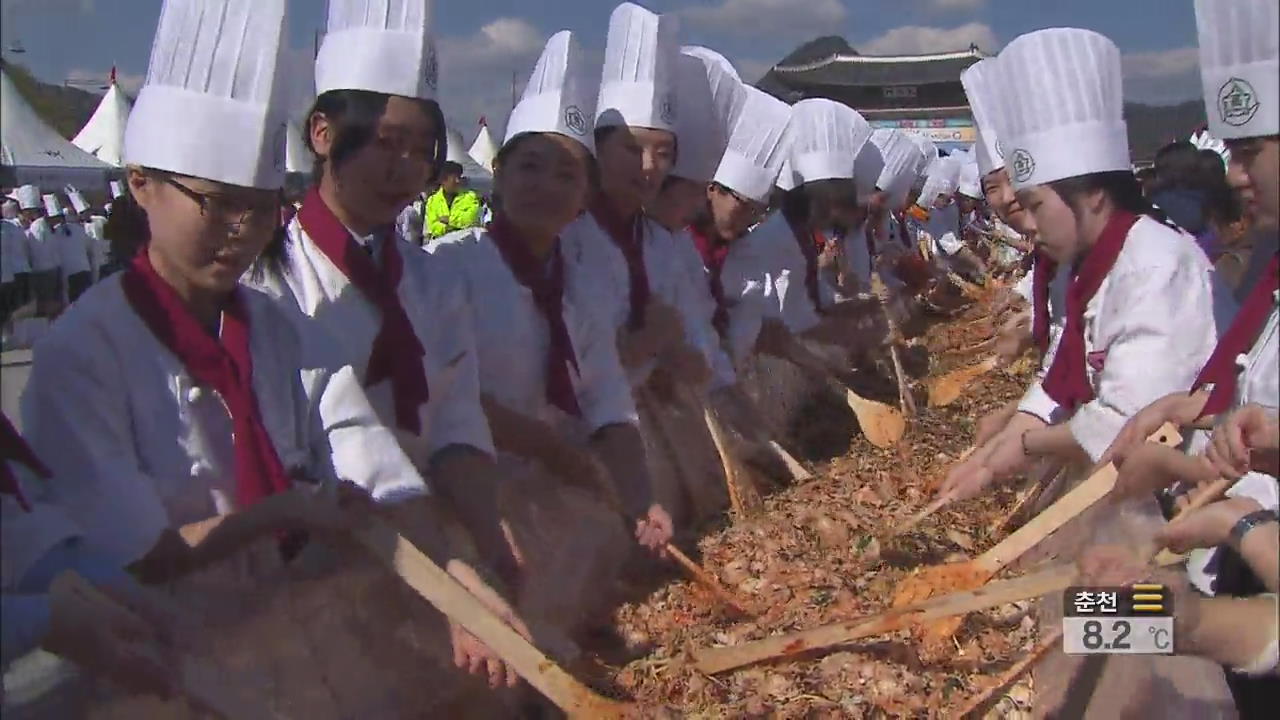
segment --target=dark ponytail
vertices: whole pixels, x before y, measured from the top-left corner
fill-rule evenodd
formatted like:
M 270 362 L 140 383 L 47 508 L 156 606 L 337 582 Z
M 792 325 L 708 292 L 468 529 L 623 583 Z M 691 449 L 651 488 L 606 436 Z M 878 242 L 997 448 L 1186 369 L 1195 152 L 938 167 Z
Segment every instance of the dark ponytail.
M 1154 207 L 1144 194 L 1142 184 L 1131 171 L 1124 170 L 1088 174 L 1054 181 L 1047 184 L 1075 211 L 1076 201 L 1082 195 L 1096 191 L 1102 191 L 1116 208 L 1130 212 L 1136 215 L 1145 215 L 1174 229 L 1179 229 L 1161 209 Z
M 149 224 L 146 212 L 134 199 L 131 194 L 125 193 L 114 200 L 104 228 L 104 235 L 108 241 L 113 264 L 120 265 L 126 263 L 136 255 L 139 250 L 147 245 L 150 239 Z
M 323 175 L 326 161 L 338 167 L 374 139 L 378 123 L 385 111 L 389 95 L 365 90 L 346 89 L 325 92 L 317 98 L 309 113 L 303 141 L 314 156 L 313 182 L 318 185 Z M 434 101 L 410 99 L 418 104 L 434 124 L 436 135 L 432 161 L 432 174 L 428 182 L 435 182 L 447 157 L 447 128 L 440 106 Z M 316 114 L 323 114 L 334 130 L 334 138 L 328 158 L 322 158 L 315 153 L 311 138 L 311 126 Z

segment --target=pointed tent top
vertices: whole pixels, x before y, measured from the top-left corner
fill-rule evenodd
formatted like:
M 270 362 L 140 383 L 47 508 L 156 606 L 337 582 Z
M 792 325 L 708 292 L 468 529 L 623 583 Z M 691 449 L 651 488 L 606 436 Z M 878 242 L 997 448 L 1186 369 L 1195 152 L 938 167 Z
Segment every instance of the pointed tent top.
M 70 182 L 82 187 L 90 187 L 104 181 L 110 166 L 75 146 L 46 124 L 24 98 L 5 70 L 0 67 L 0 164 L 14 167 L 16 184 L 31 183 L 49 187 L 59 187 Z
M 493 168 L 493 162 L 498 152 L 498 148 L 483 117 L 481 118 L 480 129 L 474 141 L 467 152 L 475 162 L 490 172 Z
M 124 132 L 130 111 L 130 103 L 115 82 L 115 70 L 113 67 L 110 87 L 89 120 L 72 141 L 75 146 L 109 164 L 116 166 L 122 166 Z
M 491 189 L 493 177 L 491 172 L 472 158 L 466 149 L 466 145 L 459 131 L 453 127 L 448 127 L 447 132 L 447 141 L 448 147 L 447 160 L 459 163 L 463 168 L 463 173 L 472 189 L 486 193 Z

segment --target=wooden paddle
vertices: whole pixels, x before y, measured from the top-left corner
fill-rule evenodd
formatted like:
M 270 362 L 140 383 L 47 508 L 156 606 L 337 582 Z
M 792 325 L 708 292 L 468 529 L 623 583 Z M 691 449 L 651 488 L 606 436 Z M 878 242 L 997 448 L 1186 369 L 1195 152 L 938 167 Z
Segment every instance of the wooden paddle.
M 732 456 L 727 437 L 712 409 L 708 406 L 702 405 L 703 418 L 721 462 L 732 511 L 739 517 L 744 518 L 756 513 L 763 508 L 763 502 L 757 490 L 748 478 L 742 477 L 737 464 Z
M 958 399 L 967 385 L 975 379 L 994 370 L 998 365 L 1001 359 L 997 356 L 993 356 L 975 365 L 955 370 L 940 377 L 932 379 L 927 383 L 928 395 L 928 403 L 930 407 L 944 407 L 950 405 Z
M 925 519 L 935 513 L 950 502 L 950 497 L 939 497 L 930 503 L 923 509 L 906 520 L 890 529 L 888 533 L 881 537 L 879 541 L 882 546 L 895 537 L 910 531 Z M 978 447 L 972 445 L 960 455 L 955 464 L 963 463 Z
M 895 606 L 908 605 L 922 600 L 941 590 L 962 589 L 981 585 L 1078 515 L 1091 507 L 1114 488 L 1118 472 L 1113 464 L 1107 464 L 1002 541 L 972 561 L 928 568 L 900 583 L 894 601 Z M 963 618 L 953 618 L 935 624 L 927 628 L 923 638 L 926 656 L 945 648 L 945 643 L 959 628 Z M 1175 427 L 1167 423 L 1147 440 L 1172 447 L 1180 444 L 1182 440 Z
M 622 718 L 633 710 L 633 706 L 599 696 L 561 668 L 485 606 L 471 593 L 396 530 L 380 520 L 372 519 L 368 526 L 355 532 L 354 538 L 438 610 L 476 637 L 516 671 L 519 675 L 571 718 Z
M 748 610 L 712 576 L 704 569 L 672 544 L 666 544 L 665 550 L 691 577 L 710 591 L 724 604 L 742 616 L 753 617 L 757 614 Z
M 889 350 L 899 394 L 900 409 L 907 416 L 914 416 L 916 412 L 915 404 L 910 392 L 907 379 L 903 368 L 897 346 L 897 341 L 903 337 L 888 308 L 889 292 L 877 270 L 872 275 L 872 290 L 879 300 L 881 307 L 889 332 Z
M 694 652 L 695 667 L 703 673 L 714 674 L 756 663 L 829 649 L 855 640 L 902 630 L 931 620 L 964 614 L 1037 597 L 1071 587 L 1078 573 L 1072 563 L 1063 563 L 1036 573 L 1009 580 L 993 582 L 979 588 L 930 599 L 923 602 L 866 617 L 726 647 L 703 648 Z
M 906 423 L 901 411 L 886 404 L 864 398 L 832 375 L 819 358 L 797 347 L 793 347 L 787 358 L 813 380 L 843 399 L 854 413 L 864 434 L 873 445 L 882 448 L 892 447 L 902 438 L 906 428 Z
M 179 660 L 179 686 L 175 689 L 201 710 L 232 720 L 272 720 L 281 717 L 268 709 L 268 703 L 260 699 L 246 697 L 241 686 L 225 682 L 219 669 L 214 664 L 184 654 Z M 52 602 L 74 608 L 78 607 L 91 614 L 107 612 L 133 615 L 132 611 L 114 601 L 72 570 L 60 574 L 51 585 Z

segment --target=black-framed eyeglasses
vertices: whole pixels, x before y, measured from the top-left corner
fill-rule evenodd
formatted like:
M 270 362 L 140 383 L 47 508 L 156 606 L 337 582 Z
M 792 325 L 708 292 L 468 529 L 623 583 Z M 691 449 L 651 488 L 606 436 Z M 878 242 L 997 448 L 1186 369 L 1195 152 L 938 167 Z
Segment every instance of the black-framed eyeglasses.
M 265 227 L 278 218 L 283 195 L 279 194 L 270 200 L 254 203 L 231 199 L 226 195 L 201 193 L 179 182 L 170 175 L 159 175 L 161 180 L 168 184 L 196 203 L 200 207 L 202 216 L 221 220 L 233 234 L 245 226 Z M 235 220 L 227 221 L 232 216 Z

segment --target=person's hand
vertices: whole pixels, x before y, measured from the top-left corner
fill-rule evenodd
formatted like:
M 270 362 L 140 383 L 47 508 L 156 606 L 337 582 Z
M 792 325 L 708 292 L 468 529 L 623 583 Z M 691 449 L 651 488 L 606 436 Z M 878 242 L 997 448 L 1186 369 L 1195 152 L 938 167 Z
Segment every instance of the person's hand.
M 1111 445 L 1104 453 L 1099 462 L 1100 466 L 1113 463 L 1121 467 L 1127 457 L 1135 448 L 1139 447 L 1166 422 L 1182 427 L 1191 424 L 1203 409 L 1207 396 L 1202 393 L 1192 394 L 1176 392 L 1159 399 L 1141 410 L 1127 421 Z
M 504 661 L 490 648 L 464 628 L 450 620 L 449 626 L 455 666 L 474 675 L 487 675 L 490 687 L 496 689 L 502 686 L 515 687 L 520 679 L 514 668 Z M 532 640 L 529 630 L 507 601 L 482 580 L 472 567 L 458 560 L 448 562 L 447 572 L 474 596 L 477 601 L 526 640 Z
M 1205 456 L 1220 476 L 1235 479 L 1252 470 L 1274 475 L 1277 471 L 1275 464 L 1280 437 L 1280 426 L 1275 418 L 1259 405 L 1249 404 L 1230 413 L 1214 430 L 1210 444 L 1205 452 Z
M 366 491 L 353 483 L 344 480 L 337 483 L 297 483 L 292 489 L 280 495 L 279 503 L 283 514 L 282 526 L 289 529 L 335 532 L 348 532 L 359 527 L 366 520 L 373 507 L 372 500 Z
M 978 496 L 996 479 L 983 462 L 994 449 L 994 444 L 989 444 L 975 452 L 967 459 L 951 469 L 948 473 L 938 492 L 938 497 L 952 502 L 964 500 Z
M 670 541 L 674 533 L 672 520 L 668 512 L 660 505 L 655 503 L 649 507 L 647 513 L 636 521 L 635 536 L 639 544 L 654 552 L 660 556 L 664 554 L 664 548 Z
M 1024 435 L 1030 430 L 1024 430 L 1019 434 L 1003 433 L 995 441 L 995 446 L 985 459 L 984 464 L 994 480 L 1006 480 L 1026 470 L 1033 458 L 1025 452 Z
M 1156 540 L 1175 552 L 1181 553 L 1196 548 L 1212 548 L 1226 543 L 1231 530 L 1242 517 L 1261 508 L 1260 504 L 1251 498 L 1241 497 L 1225 499 L 1212 503 L 1172 521 L 1159 531 Z
M 450 218 L 448 214 L 443 214 L 437 217 L 437 222 L 446 226 L 449 224 Z
M 1218 477 L 1204 457 L 1188 456 L 1178 449 L 1155 443 L 1144 443 L 1128 454 L 1124 464 L 1119 467 L 1115 486 L 1110 495 L 1117 500 L 1144 496 L 1171 486 L 1179 482 L 1192 486 L 1214 481 Z
M 1015 315 L 1005 322 L 998 332 L 994 350 L 1006 365 L 1019 358 L 1032 342 L 1032 321 L 1030 312 L 1022 312 Z
M 976 426 L 976 431 L 974 441 L 975 446 L 983 446 L 1003 430 L 1018 411 L 1017 403 L 1013 402 L 1002 406 L 980 419 Z
M 49 630 L 42 645 L 46 650 L 72 661 L 93 673 L 109 678 L 131 692 L 169 697 L 179 682 L 175 672 L 178 665 L 166 636 L 170 628 L 157 628 L 115 603 L 86 601 L 76 593 L 59 591 L 57 584 L 50 596 L 51 612 Z

